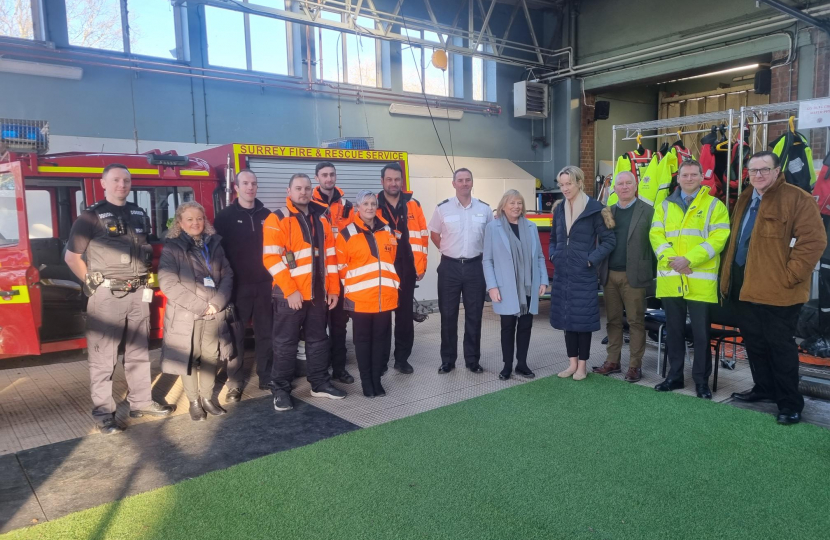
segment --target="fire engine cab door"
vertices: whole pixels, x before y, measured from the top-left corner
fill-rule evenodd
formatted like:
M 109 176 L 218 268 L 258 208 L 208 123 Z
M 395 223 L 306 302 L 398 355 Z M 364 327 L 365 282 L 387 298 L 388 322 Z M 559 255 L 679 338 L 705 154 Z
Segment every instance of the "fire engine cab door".
M 39 290 L 33 285 L 37 275 L 31 265 L 32 258 L 29 241 L 23 181 L 20 164 L 14 163 L 0 164 L 0 359 L 7 357 L 40 354 L 40 342 L 38 332 L 41 319 Z

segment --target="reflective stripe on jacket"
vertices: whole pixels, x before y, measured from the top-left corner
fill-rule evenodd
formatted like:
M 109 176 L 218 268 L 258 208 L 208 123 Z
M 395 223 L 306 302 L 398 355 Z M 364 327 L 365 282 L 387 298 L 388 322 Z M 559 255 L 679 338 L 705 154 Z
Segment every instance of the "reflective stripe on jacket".
M 426 220 L 419 202 L 413 198 L 411 192 L 401 192 L 401 199 L 406 205 L 407 220 L 406 225 L 408 232 L 410 246 L 413 254 L 415 270 L 416 274 L 425 274 L 427 267 L 428 245 L 429 235 Z M 391 214 L 390 210 L 379 205 L 386 203 L 382 192 L 378 194 L 379 211 L 385 215 Z M 390 220 L 386 219 L 386 221 L 394 231 L 401 232 Z M 402 239 L 402 234 L 395 234 L 398 240 Z
M 335 192 L 330 202 L 327 196 L 321 191 L 319 185 L 313 189 L 312 197 L 314 201 L 328 207 L 325 216 L 329 222 L 335 239 L 341 231 L 357 217 L 356 211 L 351 202 L 344 198 L 343 191 L 336 187 L 334 188 Z
M 394 310 L 398 304 L 398 295 L 399 279 L 394 266 L 397 247 L 397 241 L 392 230 L 384 220 L 377 216 L 371 231 L 360 217 L 345 228 L 338 237 L 336 241 L 337 261 L 340 278 L 344 286 L 345 303 L 344 309 L 360 313 L 376 313 Z
M 324 216 L 325 206 L 312 201 L 307 207 L 314 225 L 311 230 L 305 218 L 301 216 L 299 211 L 288 198 L 286 207 L 276 210 L 266 219 L 263 229 L 263 263 L 273 277 L 273 284 L 279 286 L 286 298 L 298 290 L 306 301 L 313 299 L 314 281 L 321 275 L 326 276 L 323 285 L 327 293 L 339 295 L 340 287 L 337 270 L 334 239 L 329 223 Z M 316 262 L 320 268 L 319 272 L 313 271 L 315 248 L 317 252 Z
M 730 233 L 729 216 L 724 204 L 710 195 L 707 187 L 703 185 L 685 213 L 683 209 L 682 190 L 678 189 L 661 204 L 656 207 L 649 238 L 657 259 L 657 298 L 682 297 L 688 300 L 716 303 L 718 299 L 717 291 L 720 254 L 724 248 Z M 691 274 L 683 275 L 673 270 L 669 265 L 671 258 L 682 256 L 689 260 Z

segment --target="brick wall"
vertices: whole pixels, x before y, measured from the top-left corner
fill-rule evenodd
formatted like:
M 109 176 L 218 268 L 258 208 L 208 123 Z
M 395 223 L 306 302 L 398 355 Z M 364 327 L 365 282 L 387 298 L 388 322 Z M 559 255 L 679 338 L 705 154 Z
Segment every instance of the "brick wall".
M 830 52 L 830 37 L 824 32 L 817 29 L 811 29 L 811 42 L 816 45 L 814 84 L 811 94 L 816 98 L 825 97 L 830 97 Z M 798 85 L 799 63 L 797 59 L 792 65 L 772 68 L 770 103 L 781 103 L 798 99 Z M 814 158 L 823 157 L 827 134 L 826 130 L 811 130 L 804 134 L 809 136 L 811 146 L 814 150 Z M 782 123 L 770 126 L 768 139 L 771 143 L 787 129 L 787 123 Z M 773 54 L 773 61 L 777 61 L 786 57 L 787 51 L 781 51 Z M 788 115 L 770 115 L 770 119 L 784 118 Z
M 595 177 L 596 175 L 595 156 L 595 131 L 594 110 L 593 106 L 596 100 L 596 96 L 588 94 L 582 103 L 581 108 L 580 147 L 580 158 L 579 167 L 585 172 L 585 190 L 587 194 L 594 196 Z

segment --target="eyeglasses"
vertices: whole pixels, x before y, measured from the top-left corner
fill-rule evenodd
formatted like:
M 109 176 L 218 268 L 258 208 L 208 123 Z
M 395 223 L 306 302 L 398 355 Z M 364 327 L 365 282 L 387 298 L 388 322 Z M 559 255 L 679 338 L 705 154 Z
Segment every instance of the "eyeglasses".
M 768 167 L 764 168 L 758 169 L 747 169 L 748 174 L 751 176 L 755 176 L 759 174 L 765 176 L 769 175 L 773 169 Z

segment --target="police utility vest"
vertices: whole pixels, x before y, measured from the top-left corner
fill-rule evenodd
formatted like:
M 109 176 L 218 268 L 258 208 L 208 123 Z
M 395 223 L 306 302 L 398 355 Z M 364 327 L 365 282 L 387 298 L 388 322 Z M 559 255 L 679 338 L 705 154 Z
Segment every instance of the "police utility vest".
M 136 204 L 128 202 L 122 208 L 102 200 L 87 208 L 87 211 L 94 213 L 98 218 L 100 226 L 89 243 L 85 255 L 89 273 L 100 272 L 105 278 L 118 279 L 129 279 L 147 276 L 152 262 L 152 248 L 147 242 L 147 236 L 150 231 L 150 220 L 144 210 Z

